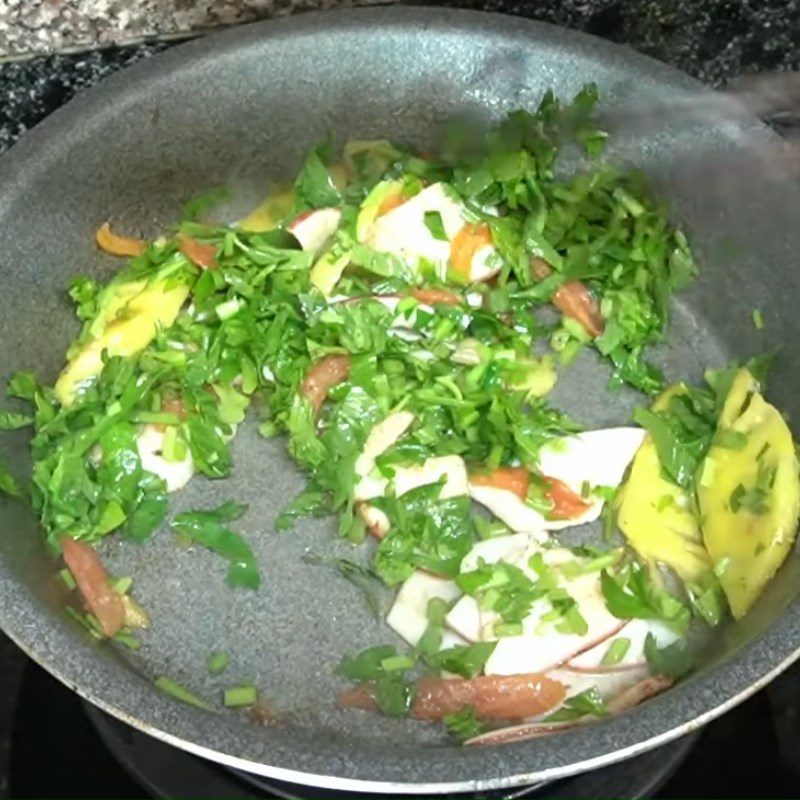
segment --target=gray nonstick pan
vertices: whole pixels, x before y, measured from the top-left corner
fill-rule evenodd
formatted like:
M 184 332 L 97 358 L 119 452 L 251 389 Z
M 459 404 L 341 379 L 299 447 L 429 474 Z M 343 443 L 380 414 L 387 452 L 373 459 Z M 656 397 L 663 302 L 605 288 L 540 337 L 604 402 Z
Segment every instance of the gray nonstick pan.
M 100 551 L 112 574 L 136 576 L 136 596 L 154 620 L 137 652 L 91 643 L 62 612 L 65 596 L 33 514 L 20 504 L 0 499 L 0 626 L 33 659 L 87 700 L 147 733 L 213 761 L 287 781 L 374 792 L 440 793 L 521 785 L 583 771 L 633 756 L 704 725 L 766 684 L 800 654 L 800 562 L 793 553 L 753 610 L 741 622 L 719 631 L 697 671 L 673 689 L 615 718 L 545 738 L 502 746 L 458 747 L 433 726 L 337 709 L 333 701 L 342 684 L 333 671 L 342 655 L 393 638 L 390 630 L 374 620 L 354 586 L 303 558 L 304 554 L 354 556 L 351 546 L 337 538 L 333 519 L 305 520 L 290 532 L 274 532 L 273 519 L 304 484 L 280 440 L 264 441 L 246 424 L 234 440 L 234 475 L 223 482 L 198 477 L 172 499 L 171 511 L 210 506 L 227 499 L 250 504 L 240 526 L 262 565 L 263 583 L 259 592 L 232 591 L 224 585 L 225 564 L 209 551 L 179 548 L 166 530 L 142 547 L 110 536 Z M 153 235 L 175 220 L 184 202 L 213 186 L 228 185 L 245 208 L 273 181 L 292 179 L 309 147 L 329 134 L 335 139 L 387 137 L 423 146 L 441 120 L 466 111 L 489 120 L 517 107 L 534 107 L 547 87 L 570 97 L 589 79 L 599 83 L 604 109 L 636 109 L 704 95 L 705 89 L 683 74 L 617 45 L 550 26 L 497 15 L 395 6 L 304 16 L 243 27 L 176 47 L 111 78 L 52 115 L 0 160 L 0 379 L 23 367 L 51 382 L 78 327 L 64 290 L 72 274 L 87 272 L 106 279 L 116 266 L 93 246 L 93 231 L 110 217 L 119 229 Z M 702 273 L 693 287 L 675 300 L 668 340 L 656 354 L 668 377 L 700 377 L 704 366 L 779 348 L 770 388 L 775 404 L 800 420 L 800 376 L 794 348 L 800 298 L 800 193 L 769 156 L 777 141 L 756 119 L 663 120 L 656 128 L 627 130 L 621 113 L 610 155 L 649 172 L 675 217 L 690 235 Z M 206 711 L 177 702 L 156 689 L 153 678 L 166 674 L 206 698 L 218 695 L 220 686 L 205 667 L 212 650 L 225 650 L 232 660 L 225 680 L 255 683 L 278 718 L 264 726 L 233 710 Z M 636 396 L 604 393 L 599 363 L 566 372 L 555 403 L 591 425 L 627 422 Z M 29 444 L 22 431 L 7 438 L 5 456 L 17 474 L 24 475 Z M 760 333 L 752 325 L 753 307 L 767 313 L 769 325 Z

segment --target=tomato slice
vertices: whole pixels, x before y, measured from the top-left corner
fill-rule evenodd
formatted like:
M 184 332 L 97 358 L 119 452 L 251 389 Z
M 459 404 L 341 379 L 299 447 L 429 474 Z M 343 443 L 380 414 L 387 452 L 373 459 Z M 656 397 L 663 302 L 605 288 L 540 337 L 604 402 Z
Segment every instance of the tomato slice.
M 544 495 L 553 502 L 553 508 L 549 516 L 558 519 L 571 519 L 580 515 L 590 508 L 590 504 L 585 501 L 567 485 L 558 479 L 544 476 L 543 480 L 547 487 Z
M 482 486 L 488 486 L 511 491 L 524 501 L 527 496 L 530 484 L 530 473 L 525 467 L 500 467 L 488 473 L 476 473 L 470 476 L 470 482 Z
M 477 676 L 469 679 L 428 677 L 419 680 L 411 714 L 416 719 L 429 721 L 442 719 L 446 715 L 454 713 L 470 705 L 478 718 L 509 720 L 539 715 L 553 709 L 562 702 L 566 694 L 566 689 L 563 684 L 541 673 L 532 673 L 503 676 Z M 363 684 L 359 687 L 340 694 L 338 702 L 341 707 L 366 710 L 377 710 L 370 684 Z
M 387 196 L 380 204 L 377 211 L 376 218 L 386 214 L 403 204 L 406 200 L 401 189 L 398 189 Z
M 599 336 L 604 331 L 604 321 L 597 301 L 588 289 L 581 281 L 573 280 L 561 286 L 554 295 L 553 303 L 564 315 L 577 321 L 593 337 Z M 531 273 L 539 280 L 543 280 L 551 275 L 553 271 L 549 264 L 541 258 L 535 257 L 530 259 Z
M 583 283 L 579 281 L 570 281 L 561 286 L 556 292 L 553 298 L 553 303 L 565 316 L 573 319 L 580 323 L 590 336 L 596 337 L 602 334 L 604 330 L 604 320 L 600 312 L 599 305 L 594 297 Z
M 197 266 L 203 269 L 216 269 L 218 265 L 216 259 L 217 247 L 214 245 L 201 243 L 187 236 L 180 235 L 178 238 L 180 243 L 179 248 L 184 255 Z
M 431 288 L 426 289 L 422 288 L 413 288 L 410 294 L 421 303 L 432 305 L 440 304 L 456 306 L 461 304 L 461 298 L 457 295 L 446 290 Z
M 110 637 L 117 633 L 124 624 L 125 618 L 125 609 L 121 596 L 110 587 L 107 574 L 97 553 L 90 545 L 64 535 L 60 540 L 64 559 L 90 612 L 96 617 L 105 635 Z
M 300 389 L 301 395 L 310 401 L 315 413 L 318 413 L 327 398 L 328 393 L 330 389 L 346 380 L 349 374 L 350 366 L 350 355 L 330 355 L 324 357 L 313 364 L 303 380 Z
M 451 265 L 454 271 L 468 279 L 472 272 L 472 262 L 475 255 L 482 247 L 492 244 L 491 230 L 486 223 L 476 224 L 468 223 L 461 228 L 451 243 Z
M 95 233 L 95 240 L 98 247 L 105 252 L 112 255 L 124 257 L 134 257 L 139 255 L 145 251 L 147 247 L 147 243 L 143 240 L 131 237 L 117 235 L 111 231 L 110 224 L 111 223 L 107 222 L 99 227 Z

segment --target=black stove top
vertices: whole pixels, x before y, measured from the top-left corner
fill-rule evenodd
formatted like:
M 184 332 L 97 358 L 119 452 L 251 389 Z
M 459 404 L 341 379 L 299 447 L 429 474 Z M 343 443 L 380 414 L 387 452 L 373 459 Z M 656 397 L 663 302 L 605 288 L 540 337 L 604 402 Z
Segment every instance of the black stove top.
M 7 796 L 18 798 L 93 798 L 126 797 L 258 798 L 269 797 L 328 798 L 358 796 L 277 783 L 235 772 L 185 753 L 138 732 L 92 708 L 30 661 L 23 668 L 7 733 L 9 740 Z M 800 667 L 795 667 L 759 694 L 700 732 L 622 764 L 525 791 L 507 791 L 490 797 L 571 798 L 640 797 L 765 798 L 797 797 L 800 778 Z

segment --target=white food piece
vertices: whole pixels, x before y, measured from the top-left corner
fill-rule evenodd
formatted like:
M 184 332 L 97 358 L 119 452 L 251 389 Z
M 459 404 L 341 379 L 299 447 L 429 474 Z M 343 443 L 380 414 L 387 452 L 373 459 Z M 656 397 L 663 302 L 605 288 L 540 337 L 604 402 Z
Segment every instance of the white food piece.
M 394 486 L 395 493 L 398 497 L 416 488 L 445 479 L 439 496 L 442 500 L 465 495 L 468 491 L 468 481 L 465 464 L 459 456 L 446 456 L 429 458 L 421 464 L 408 467 L 394 466 L 395 476 L 391 478 L 366 476 L 360 480 L 355 490 L 355 499 L 360 502 L 385 495 L 391 482 Z
M 585 482 L 593 489 L 598 486 L 618 488 L 645 435 L 643 428 L 620 427 L 585 432 L 571 436 L 557 438 L 541 449 L 539 468 L 543 475 L 560 480 L 577 494 L 581 494 Z M 603 498 L 591 493 L 586 501 L 590 505 L 581 515 L 569 519 L 549 520 L 521 500 L 513 491 L 470 483 L 470 496 L 477 502 L 483 505 L 515 531 L 533 531 L 558 530 L 594 521 L 600 517 L 604 503 Z
M 445 479 L 439 496 L 442 500 L 468 495 L 468 478 L 464 461 L 458 455 L 428 458 L 423 464 L 406 467 L 395 467 L 394 485 L 397 496 L 401 496 L 413 489 Z
M 428 625 L 427 612 L 428 601 L 434 598 L 439 598 L 449 603 L 457 598 L 461 593 L 454 581 L 442 578 L 421 570 L 416 570 L 403 584 L 386 619 L 387 624 L 412 646 L 416 646 L 424 633 Z
M 480 611 L 474 598 L 464 594 L 454 605 L 447 614 L 445 621 L 448 628 L 467 641 L 473 643 L 481 640 L 482 628 Z
M 544 630 L 539 630 L 542 623 L 541 617 L 551 610 L 550 603 L 543 599 L 535 602 L 530 613 L 523 621 L 523 635 L 500 638 L 485 667 L 485 674 L 505 675 L 543 672 L 567 661 L 584 650 L 606 640 L 622 628 L 622 622 L 613 616 L 606 607 L 597 574 L 590 574 L 566 583 L 565 587 L 576 602 L 580 613 L 589 628 L 585 634 L 560 633 L 552 623 L 546 625 Z M 484 639 L 493 629 L 495 620 L 489 620 L 489 631 L 484 626 Z M 482 615 L 482 621 L 486 627 L 486 615 Z
M 540 452 L 539 468 L 542 474 L 559 479 L 577 493 L 581 492 L 582 485 L 586 482 L 593 488 L 597 486 L 619 486 L 628 467 L 642 443 L 646 434 L 645 429 L 634 427 L 616 427 L 582 432 L 574 435 L 557 439 L 543 446 Z
M 191 454 L 187 447 L 186 457 L 180 461 L 167 461 L 162 454 L 165 437 L 165 432 L 159 430 L 153 425 L 145 425 L 137 438 L 137 448 L 143 470 L 154 473 L 165 481 L 167 492 L 174 492 L 184 487 L 194 475 L 194 467 Z
M 363 521 L 369 534 L 378 539 L 383 539 L 390 529 L 390 521 L 383 511 L 368 503 L 364 502 L 359 502 L 356 507 L 357 513 Z
M 500 561 L 511 563 L 518 563 L 525 560 L 526 554 L 537 546 L 537 538 L 533 534 L 518 533 L 509 535 L 496 537 L 478 542 L 463 559 L 459 569 L 461 573 L 471 572 L 477 569 L 481 562 L 488 564 L 495 564 Z M 447 626 L 469 642 L 481 641 L 484 627 L 480 610 L 474 598 L 465 595 L 452 607 L 445 619 Z
M 391 480 L 380 475 L 375 476 L 376 459 L 398 441 L 407 432 L 414 420 L 414 415 L 406 410 L 391 415 L 373 427 L 356 462 L 355 469 L 359 479 L 354 491 L 354 498 L 358 505 L 358 511 L 371 533 L 381 539 L 389 530 L 389 521 L 385 514 L 364 501 L 385 495 L 391 482 L 398 497 L 415 488 L 445 479 L 440 495 L 441 500 L 468 494 L 468 478 L 465 465 L 462 459 L 456 455 L 431 458 L 421 464 L 408 467 L 395 466 L 395 475 Z
M 599 580 L 599 573 L 594 572 L 569 579 L 561 574 L 559 583 L 575 601 L 577 608 L 587 625 L 587 632 L 583 635 L 559 632 L 553 622 L 543 623 L 542 618 L 553 609 L 546 597 L 535 601 L 522 624 L 522 635 L 497 637 L 494 626 L 501 620 L 495 612 L 482 610 L 474 598 L 466 595 L 460 598 L 447 615 L 446 625 L 468 641 L 497 641 L 495 649 L 486 662 L 485 675 L 505 675 L 544 672 L 567 662 L 618 633 L 625 623 L 611 615 L 606 607 Z M 529 565 L 532 555 L 539 553 L 545 564 L 552 568 L 576 559 L 567 548 L 542 548 L 534 534 L 516 534 L 478 542 L 462 561 L 461 572 L 473 572 L 481 563 L 492 564 L 503 561 L 520 569 L 534 582 L 539 578 Z
M 501 266 L 495 262 L 499 260 L 495 257 L 497 255 L 496 250 L 493 245 L 484 245 L 474 254 L 470 267 L 470 280 L 473 282 L 485 282 L 500 272 Z
M 415 269 L 424 260 L 434 264 L 441 279 L 445 277 L 451 250 L 451 242 L 468 221 L 462 203 L 450 195 L 444 184 L 435 183 L 377 219 L 371 229 L 366 242 L 373 249 L 394 255 Z M 499 267 L 490 264 L 496 251 L 492 245 L 486 245 L 474 254 L 469 279 L 474 282 L 486 280 L 499 271 Z M 439 212 L 447 240 L 436 239 L 425 223 L 425 213 Z
M 572 521 L 557 521 L 547 520 L 538 512 L 523 502 L 518 495 L 509 490 L 490 486 L 479 485 L 470 481 L 469 492 L 471 498 L 488 509 L 494 515 L 514 531 L 535 533 L 541 541 L 546 539 L 546 531 L 578 524 Z
M 618 670 L 646 665 L 644 646 L 647 635 L 652 634 L 659 648 L 663 648 L 677 641 L 680 637 L 663 622 L 656 620 L 632 619 L 624 624 L 617 633 L 598 645 L 585 651 L 569 661 L 570 669 L 591 671 L 604 670 Z M 615 665 L 607 667 L 602 665 L 602 660 L 614 641 L 623 638 L 628 639 L 630 644 L 625 656 Z
M 495 564 L 501 560 L 514 561 L 532 547 L 536 540 L 529 534 L 521 533 L 494 537 L 477 542 L 462 560 L 459 571 L 463 573 L 475 571 L 481 561 L 487 564 Z
M 468 494 L 468 479 L 465 464 L 459 456 L 449 456 L 430 458 L 421 464 L 408 467 L 394 466 L 395 474 L 391 482 L 388 478 L 367 476 L 361 479 L 355 489 L 355 498 L 358 505 L 358 512 L 364 520 L 370 533 L 378 538 L 383 538 L 388 532 L 390 524 L 385 514 L 364 501 L 385 495 L 392 483 L 398 497 L 416 488 L 440 481 L 443 476 L 445 480 L 439 496 L 443 500 Z
M 399 411 L 387 417 L 373 427 L 367 437 L 364 447 L 355 464 L 356 473 L 360 476 L 368 475 L 375 467 L 376 459 L 391 447 L 408 431 L 414 420 L 414 414 L 408 411 Z
M 288 225 L 288 229 L 296 238 L 304 251 L 320 252 L 334 235 L 341 221 L 341 210 L 334 208 L 323 208 L 314 210 L 306 214 L 301 214 L 299 218 Z

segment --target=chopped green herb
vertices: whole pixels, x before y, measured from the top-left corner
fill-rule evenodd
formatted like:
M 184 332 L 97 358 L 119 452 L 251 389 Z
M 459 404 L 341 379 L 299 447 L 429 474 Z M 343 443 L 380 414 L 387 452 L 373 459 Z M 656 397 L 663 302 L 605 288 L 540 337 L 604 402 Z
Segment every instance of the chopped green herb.
M 430 665 L 444 671 L 460 675 L 465 678 L 470 678 L 481 673 L 489 657 L 495 649 L 496 642 L 478 642 L 470 645 L 456 645 L 428 656 L 427 660 Z
M 222 651 L 215 651 L 208 656 L 207 663 L 207 668 L 210 674 L 215 675 L 221 674 L 227 668 L 229 661 L 228 655 Z
M 235 707 L 254 706 L 258 701 L 258 691 L 253 685 L 243 685 L 230 688 L 224 690 L 223 695 L 223 704 L 227 707 Z
M 224 523 L 239 519 L 245 512 L 247 507 L 228 502 L 210 511 L 196 511 L 179 514 L 170 525 L 177 533 L 187 535 L 194 541 L 220 554 L 230 562 L 227 579 L 229 586 L 240 586 L 251 589 L 258 589 L 261 580 L 253 553 L 243 538 L 229 529 Z
M 407 656 L 397 655 L 399 656 L 391 656 L 381 660 L 381 669 L 385 672 L 391 672 L 408 670 L 413 668 L 417 665 L 415 660 Z
M 613 640 L 602 658 L 601 663 L 604 666 L 614 666 L 622 662 L 629 650 L 631 645 L 630 639 L 624 637 L 620 637 Z
M 72 591 L 76 589 L 77 585 L 73 576 L 69 569 L 65 568 L 59 571 L 59 576 L 64 584 L 68 590 Z
M 29 415 L 13 412 L 0 412 L 0 430 L 14 430 L 29 426 L 34 423 L 33 417 Z
M 141 642 L 130 632 L 124 629 L 117 632 L 112 638 L 112 640 L 130 649 L 135 651 L 141 648 Z
M 430 211 L 424 213 L 424 222 L 434 239 L 444 241 L 448 241 L 441 215 L 438 211 Z
M 762 330 L 764 327 L 764 321 L 762 312 L 758 309 L 754 309 L 752 313 L 752 317 L 754 326 L 757 330 Z
M 648 634 L 645 641 L 645 654 L 652 673 L 656 675 L 663 675 L 676 680 L 684 676 L 695 666 L 695 653 L 685 640 L 679 640 L 663 648 L 658 647 L 656 639 L 652 634 Z
M 457 741 L 462 742 L 466 741 L 485 732 L 486 728 L 485 724 L 476 717 L 474 710 L 472 706 L 466 705 L 458 711 L 444 716 L 443 721 L 449 732 Z
M 685 632 L 690 622 L 691 614 L 688 608 L 677 599 L 664 590 L 657 587 L 650 579 L 647 568 L 635 563 L 615 578 L 606 570 L 601 571 L 601 586 L 606 605 L 611 614 L 621 619 L 660 619 L 679 633 Z
M 608 715 L 603 700 L 596 686 L 567 698 L 560 709 L 545 717 L 544 721 L 550 723 L 571 721 L 587 716 L 603 717 Z
M 161 676 L 155 680 L 155 686 L 165 693 L 182 702 L 207 710 L 212 710 L 211 706 L 192 692 L 173 680 L 165 676 Z

